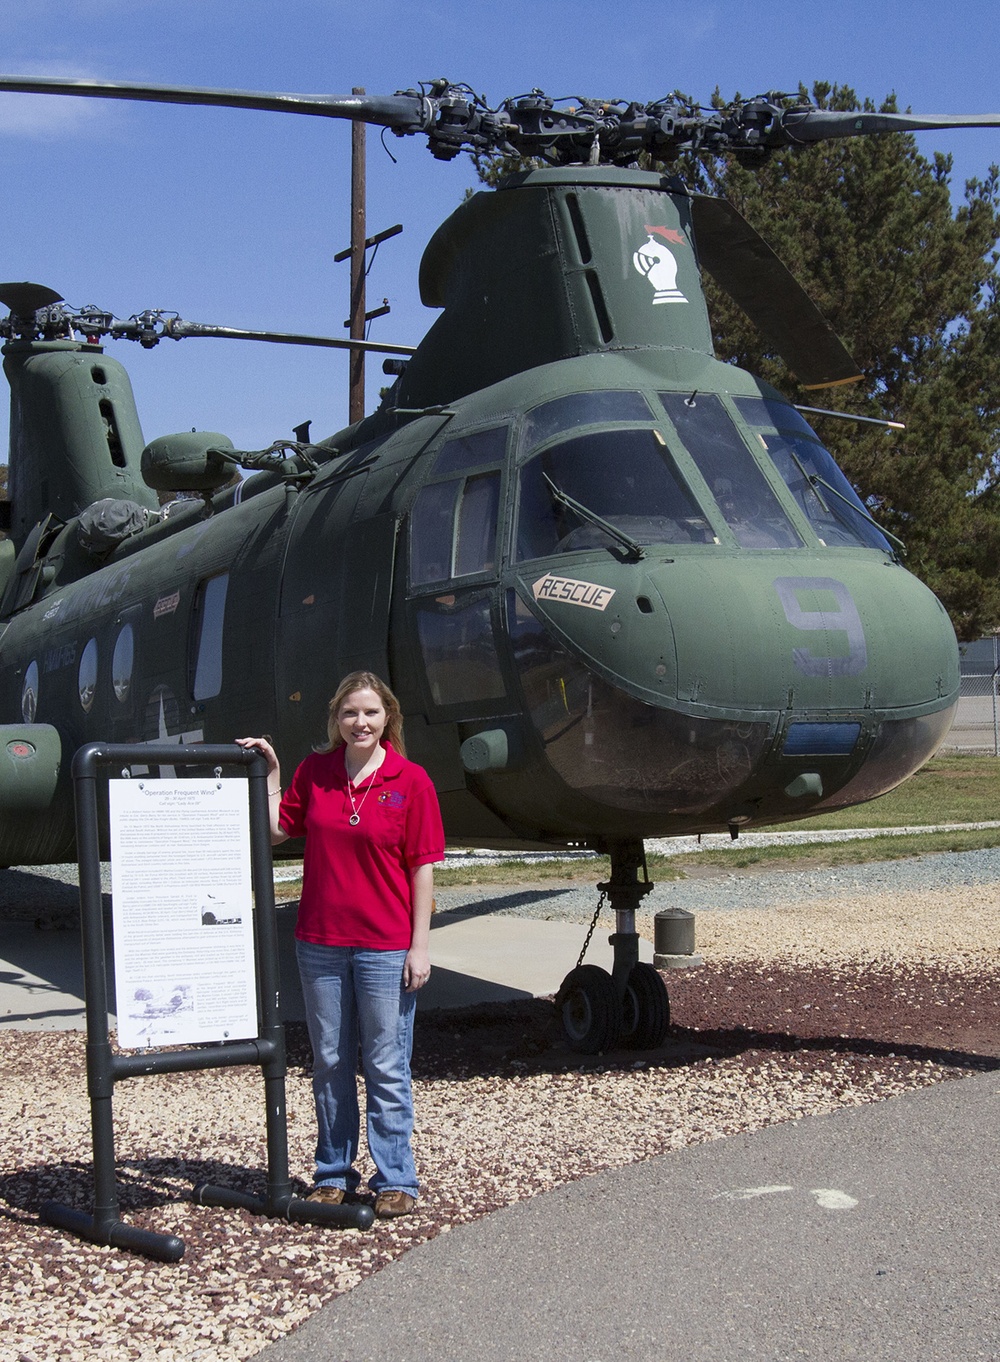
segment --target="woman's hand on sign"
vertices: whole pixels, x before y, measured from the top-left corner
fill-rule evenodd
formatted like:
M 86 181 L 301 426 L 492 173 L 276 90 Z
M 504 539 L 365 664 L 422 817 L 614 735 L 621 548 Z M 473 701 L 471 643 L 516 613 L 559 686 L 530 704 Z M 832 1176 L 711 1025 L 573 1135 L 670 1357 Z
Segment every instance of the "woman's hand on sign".
M 288 839 L 288 835 L 277 821 L 281 799 L 281 781 L 280 764 L 271 742 L 265 736 L 234 739 L 235 743 L 246 749 L 256 748 L 267 760 L 267 779 L 269 814 L 272 845 L 276 845 Z
M 277 756 L 269 740 L 263 737 L 254 737 L 238 738 L 234 740 L 237 745 L 246 748 L 257 748 L 267 760 L 269 777 L 276 773 L 280 776 L 280 767 Z M 269 785 L 273 783 L 269 781 Z

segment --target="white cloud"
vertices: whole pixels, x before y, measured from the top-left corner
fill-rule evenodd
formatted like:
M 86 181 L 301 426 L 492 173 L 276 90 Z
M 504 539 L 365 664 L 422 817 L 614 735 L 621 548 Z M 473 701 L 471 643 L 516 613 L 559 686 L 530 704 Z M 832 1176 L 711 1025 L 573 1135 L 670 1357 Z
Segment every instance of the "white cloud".
M 107 128 L 109 118 L 115 118 L 107 102 L 81 97 L 40 94 L 0 93 L 0 138 L 24 138 L 42 140 L 53 140 L 67 136 L 81 135 L 93 130 L 98 123 Z M 12 70 L 5 70 L 3 74 L 20 76 L 74 79 L 95 78 L 92 73 L 64 62 L 21 62 Z

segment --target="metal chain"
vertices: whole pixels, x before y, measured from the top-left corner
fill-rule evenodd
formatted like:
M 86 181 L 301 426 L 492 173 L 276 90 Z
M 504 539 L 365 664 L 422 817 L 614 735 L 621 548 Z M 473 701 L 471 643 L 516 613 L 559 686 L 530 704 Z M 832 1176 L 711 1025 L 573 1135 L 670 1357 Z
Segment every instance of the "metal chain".
M 595 930 L 603 907 L 607 899 L 607 893 L 602 891 L 599 900 L 594 916 L 592 920 L 577 962 L 578 969 L 582 964 Z

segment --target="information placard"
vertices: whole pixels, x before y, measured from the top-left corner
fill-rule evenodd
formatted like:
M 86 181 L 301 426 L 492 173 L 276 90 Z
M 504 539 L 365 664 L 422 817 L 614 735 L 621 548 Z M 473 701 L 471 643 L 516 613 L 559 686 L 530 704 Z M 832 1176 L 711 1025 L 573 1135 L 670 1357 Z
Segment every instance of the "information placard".
M 110 781 L 110 827 L 115 973 L 119 1046 L 135 1048 L 252 1038 L 258 1034 L 255 972 L 248 790 L 246 780 L 122 778 Z

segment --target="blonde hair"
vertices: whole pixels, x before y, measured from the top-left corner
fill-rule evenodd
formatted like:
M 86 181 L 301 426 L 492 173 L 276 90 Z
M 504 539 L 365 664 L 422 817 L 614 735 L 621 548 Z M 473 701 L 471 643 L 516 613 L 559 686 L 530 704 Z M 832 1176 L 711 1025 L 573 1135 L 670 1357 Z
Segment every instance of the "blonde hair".
M 327 743 L 315 749 L 319 752 L 331 752 L 345 743 L 338 726 L 339 711 L 350 694 L 360 690 L 370 689 L 377 694 L 386 712 L 387 718 L 383 736 L 400 756 L 406 756 L 403 735 L 403 719 L 398 699 L 382 679 L 373 673 L 366 671 L 357 671 L 349 674 L 341 681 L 328 706 Z

